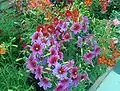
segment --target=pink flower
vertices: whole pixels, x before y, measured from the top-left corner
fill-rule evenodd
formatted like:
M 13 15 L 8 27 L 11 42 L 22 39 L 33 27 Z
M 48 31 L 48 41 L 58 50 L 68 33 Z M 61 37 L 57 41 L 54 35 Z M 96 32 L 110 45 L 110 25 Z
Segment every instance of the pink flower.
M 48 58 L 48 62 L 50 66 L 55 65 L 56 65 L 57 61 L 58 63 L 59 56 L 57 55 L 51 55 L 49 59 Z
M 65 42 L 68 41 L 69 43 L 70 39 L 72 39 L 72 37 L 70 33 L 67 32 L 63 34 L 62 38 Z
M 117 18 L 113 20 L 113 23 L 115 26 L 120 25 L 120 22 Z
M 89 52 L 85 54 L 84 55 L 84 60 L 88 62 L 90 64 L 92 64 L 92 60 L 95 56 L 93 52 Z
M 82 27 L 80 24 L 76 23 L 75 22 L 72 26 L 71 31 L 75 32 L 73 33 L 75 34 L 79 33 L 81 31 Z
M 34 42 L 32 46 L 31 45 L 31 49 L 34 55 L 35 54 L 37 53 L 41 55 L 42 53 L 42 48 L 43 48 L 42 44 L 38 42 Z
M 30 55 L 27 62 L 27 67 L 33 74 L 37 66 L 36 61 L 32 55 Z
M 71 72 L 71 77 L 76 78 L 78 74 L 78 67 L 73 67 L 72 69 L 71 67 L 70 74 Z
M 64 86 L 61 84 L 57 86 L 53 91 L 64 91 Z
M 38 84 L 41 88 L 42 86 L 46 91 L 47 88 L 51 88 L 52 86 L 53 85 L 49 82 L 48 78 L 43 78 L 43 80 L 42 78 Z
M 37 66 L 35 70 L 35 78 L 38 79 L 38 78 L 41 79 L 42 77 L 42 73 L 43 67 L 41 66 Z
M 53 74 L 56 75 L 57 75 L 61 78 L 63 78 L 67 77 L 67 70 L 68 70 L 66 66 L 67 65 L 63 65 L 63 67 L 61 64 L 57 64 L 53 70 Z
M 42 32 L 35 32 L 32 36 L 32 40 L 33 42 L 37 41 L 40 36 L 43 36 Z

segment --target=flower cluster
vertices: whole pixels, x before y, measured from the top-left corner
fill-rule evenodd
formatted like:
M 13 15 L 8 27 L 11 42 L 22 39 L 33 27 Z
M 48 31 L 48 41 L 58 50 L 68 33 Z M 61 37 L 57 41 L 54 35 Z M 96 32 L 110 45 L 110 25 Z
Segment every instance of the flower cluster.
M 80 81 L 89 80 L 89 78 L 87 72 L 80 72 L 80 68 L 79 66 L 75 66 L 76 64 L 76 59 L 68 59 L 66 62 L 64 59 L 64 51 L 61 49 L 63 48 L 65 43 L 69 43 L 76 38 L 77 41 L 76 41 L 75 45 L 77 45 L 77 48 L 85 49 L 86 49 L 86 50 L 84 54 L 79 56 L 82 56 L 83 60 L 83 62 L 93 65 L 93 64 L 92 60 L 100 53 L 100 49 L 97 44 L 97 43 L 98 42 L 93 40 L 93 35 L 88 32 L 88 18 L 85 16 L 83 16 L 80 22 L 76 22 L 72 21 L 69 17 L 66 17 L 63 21 L 62 19 L 54 18 L 54 22 L 53 20 L 52 24 L 46 24 L 38 26 L 35 33 L 33 34 L 32 39 L 32 44 L 31 48 L 30 48 L 32 52 L 27 61 L 27 67 L 34 75 L 35 73 L 35 78 L 40 80 L 40 82 L 38 84 L 39 86 L 44 88 L 45 89 L 50 88 L 53 86 L 54 88 L 54 85 L 52 79 L 57 85 L 53 91 L 71 91 L 69 90 L 73 87 L 76 87 L 79 83 Z M 88 47 L 87 49 L 83 47 L 87 46 Z M 90 45 L 93 48 L 89 48 Z M 85 36 L 80 36 L 83 34 Z M 77 39 L 76 37 L 77 35 Z

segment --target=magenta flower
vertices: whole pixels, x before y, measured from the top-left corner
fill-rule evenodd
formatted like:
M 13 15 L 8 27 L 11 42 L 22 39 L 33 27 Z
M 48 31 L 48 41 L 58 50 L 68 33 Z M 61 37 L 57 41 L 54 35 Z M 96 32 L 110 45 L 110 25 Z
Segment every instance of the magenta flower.
M 35 70 L 37 66 L 36 61 L 32 55 L 30 55 L 30 57 L 28 59 L 27 64 L 27 68 L 33 73 Z
M 81 30 L 82 26 L 80 24 L 76 23 L 75 22 L 72 26 L 71 31 L 75 32 L 73 33 L 75 34 L 79 33 Z
M 41 66 L 37 66 L 35 72 L 35 78 L 38 79 L 38 78 L 41 79 L 42 77 L 42 73 L 43 67 Z
M 83 39 L 79 36 L 78 37 L 77 45 L 80 47 L 82 46 Z
M 92 60 L 95 56 L 93 52 L 89 52 L 85 54 L 84 55 L 84 60 L 88 62 L 90 64 L 92 64 Z
M 41 43 L 38 42 L 34 42 L 31 48 L 31 49 L 34 55 L 35 54 L 37 53 L 41 55 L 42 53 L 42 47 L 43 47 Z
M 66 66 L 64 65 L 62 66 L 61 64 L 57 64 L 53 70 L 53 74 L 56 75 L 57 75 L 61 78 L 63 78 L 67 77 L 67 70 L 68 70 Z
M 65 42 L 68 41 L 69 43 L 70 39 L 72 39 L 72 37 L 70 33 L 67 32 L 63 34 L 62 38 Z
M 49 82 L 48 78 L 43 78 L 43 80 L 42 78 L 38 84 L 41 88 L 42 86 L 46 91 L 47 88 L 51 88 L 52 86 L 53 85 Z
M 95 46 L 94 49 L 94 54 L 96 55 L 100 54 L 100 48 L 97 46 Z
M 58 55 L 51 55 L 49 59 L 48 60 L 49 66 L 56 65 L 58 61 L 59 57 Z
M 73 67 L 72 69 L 71 67 L 70 74 L 71 72 L 71 77 L 76 78 L 78 74 L 78 67 Z
M 78 83 L 79 85 L 80 80 L 81 80 L 79 75 L 78 74 L 76 78 L 71 77 L 73 78 L 71 78 L 72 82 L 72 85 L 76 87 L 77 87 Z

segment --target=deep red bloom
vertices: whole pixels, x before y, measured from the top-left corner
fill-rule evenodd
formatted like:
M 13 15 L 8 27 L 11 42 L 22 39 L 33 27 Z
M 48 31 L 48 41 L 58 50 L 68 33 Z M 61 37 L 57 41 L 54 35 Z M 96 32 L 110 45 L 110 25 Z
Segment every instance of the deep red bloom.
M 47 31 L 51 34 L 55 32 L 55 26 L 54 28 L 53 24 L 52 24 L 47 27 Z
M 57 25 L 59 22 L 58 18 L 54 17 L 53 21 L 54 25 Z
M 36 31 L 39 32 L 41 31 L 42 33 L 44 31 L 44 27 L 42 26 L 38 26 Z
M 68 17 L 72 16 L 72 12 L 70 10 L 66 10 L 65 15 L 67 17 Z

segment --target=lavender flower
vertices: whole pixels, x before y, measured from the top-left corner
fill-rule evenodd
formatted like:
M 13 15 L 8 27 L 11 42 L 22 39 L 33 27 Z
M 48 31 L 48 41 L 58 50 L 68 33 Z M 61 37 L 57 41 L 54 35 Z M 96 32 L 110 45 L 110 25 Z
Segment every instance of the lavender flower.
M 42 78 L 38 84 L 41 88 L 42 86 L 46 91 L 47 88 L 51 88 L 52 86 L 53 85 L 49 82 L 48 78 L 43 78 L 43 80 Z

